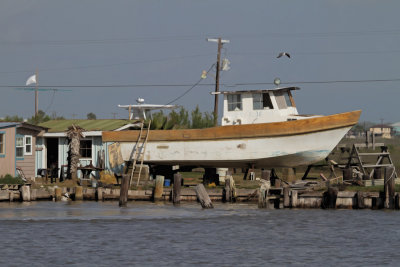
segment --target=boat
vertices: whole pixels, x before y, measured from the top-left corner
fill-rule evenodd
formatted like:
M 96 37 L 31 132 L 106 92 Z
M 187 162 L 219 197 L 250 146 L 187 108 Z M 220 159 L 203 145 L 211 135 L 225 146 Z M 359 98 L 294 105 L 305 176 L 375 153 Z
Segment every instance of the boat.
M 299 115 L 294 100 L 292 92 L 300 89 L 297 87 L 285 87 L 272 89 L 237 91 L 218 92 L 224 97 L 224 109 L 220 126 L 202 129 L 149 130 L 146 144 L 146 148 L 143 152 L 143 163 L 151 165 L 164 165 L 195 166 L 207 168 L 226 168 L 230 167 L 243 168 L 261 168 L 294 167 L 304 165 L 310 165 L 326 158 L 349 130 L 358 122 L 362 110 L 360 110 L 324 116 L 320 115 Z M 116 142 L 120 143 L 122 157 L 124 161 L 132 161 L 132 151 L 139 149 L 140 130 L 116 131 L 103 132 L 103 142 L 110 144 Z M 143 107 L 141 113 L 146 114 L 146 111 Z

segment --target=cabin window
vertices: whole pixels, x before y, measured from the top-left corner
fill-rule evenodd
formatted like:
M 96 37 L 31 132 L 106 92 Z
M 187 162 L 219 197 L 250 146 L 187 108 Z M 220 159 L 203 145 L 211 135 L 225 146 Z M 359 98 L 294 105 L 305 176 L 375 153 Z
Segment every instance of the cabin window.
M 5 153 L 5 133 L 0 133 L 0 155 L 4 155 Z
M 287 107 L 292 107 L 292 104 L 291 99 L 289 93 L 290 92 L 286 92 L 283 94 L 286 102 Z
M 253 109 L 256 110 L 269 109 L 273 109 L 273 106 L 270 98 L 269 93 L 256 93 L 254 94 L 253 95 Z
M 241 95 L 239 94 L 229 94 L 228 96 L 227 94 L 228 106 L 228 111 L 235 111 L 242 110 L 242 104 Z
M 27 155 L 32 155 L 32 136 L 27 135 L 26 137 L 25 135 L 25 150 L 24 154 Z
M 80 154 L 82 158 L 91 158 L 92 156 L 92 140 L 81 140 L 80 143 Z
M 20 158 L 24 156 L 24 137 L 22 136 L 17 136 L 16 139 L 16 157 L 19 157 Z

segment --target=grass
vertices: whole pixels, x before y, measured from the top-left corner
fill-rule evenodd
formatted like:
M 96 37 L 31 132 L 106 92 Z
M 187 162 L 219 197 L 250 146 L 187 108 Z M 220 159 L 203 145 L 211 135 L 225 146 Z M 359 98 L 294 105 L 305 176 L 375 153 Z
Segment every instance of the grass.
M 4 175 L 6 176 L 1 176 L 0 179 L 0 184 L 24 184 L 24 181 L 19 177 L 15 177 L 9 174 Z

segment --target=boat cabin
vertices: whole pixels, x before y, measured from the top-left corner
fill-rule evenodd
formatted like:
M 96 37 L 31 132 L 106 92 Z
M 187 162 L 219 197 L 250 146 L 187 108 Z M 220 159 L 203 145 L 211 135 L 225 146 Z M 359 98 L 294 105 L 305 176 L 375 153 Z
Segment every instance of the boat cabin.
M 220 93 L 224 95 L 224 106 L 222 120 L 222 125 L 229 125 L 248 124 L 263 123 L 287 121 L 308 118 L 310 116 L 299 116 L 293 97 L 292 91 L 300 89 L 297 87 L 287 87 L 283 88 L 260 90 L 236 91 L 225 91 Z

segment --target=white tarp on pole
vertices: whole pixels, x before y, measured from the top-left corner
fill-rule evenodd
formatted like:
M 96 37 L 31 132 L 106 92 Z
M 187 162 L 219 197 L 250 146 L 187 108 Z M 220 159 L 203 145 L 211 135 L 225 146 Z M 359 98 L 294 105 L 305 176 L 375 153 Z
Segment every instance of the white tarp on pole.
M 26 82 L 26 86 L 33 84 L 36 84 L 36 74 L 31 76 L 30 76 Z

